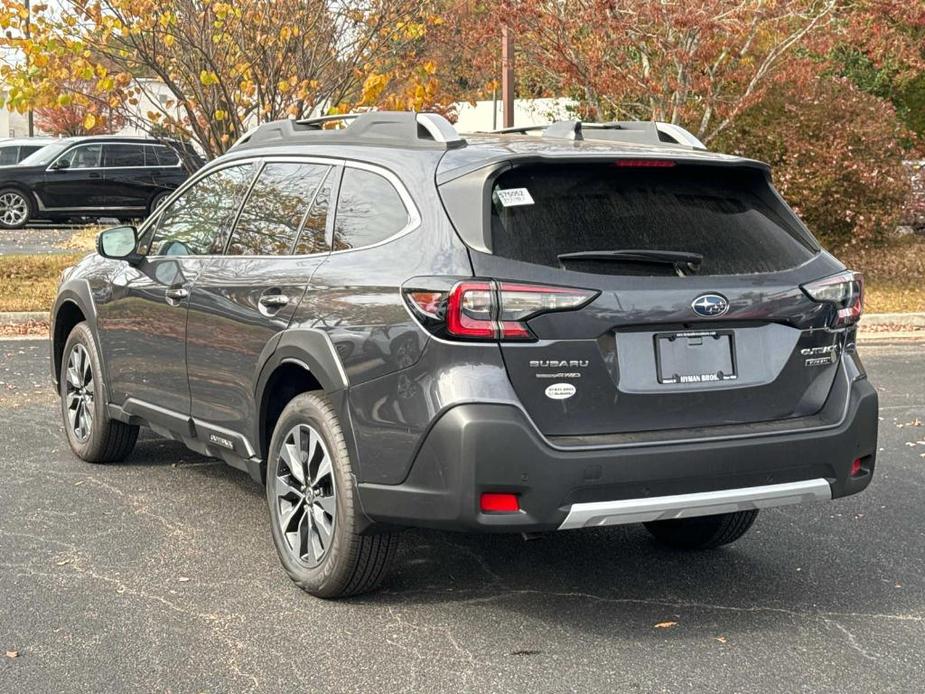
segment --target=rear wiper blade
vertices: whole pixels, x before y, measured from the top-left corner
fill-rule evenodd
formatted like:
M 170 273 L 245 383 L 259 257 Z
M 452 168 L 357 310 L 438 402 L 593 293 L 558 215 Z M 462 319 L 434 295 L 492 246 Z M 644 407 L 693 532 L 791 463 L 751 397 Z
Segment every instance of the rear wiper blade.
M 557 256 L 560 262 L 587 260 L 592 260 L 622 262 L 636 262 L 671 265 L 679 274 L 696 273 L 703 261 L 703 256 L 697 253 L 681 251 L 629 249 L 625 250 L 599 250 L 564 253 Z

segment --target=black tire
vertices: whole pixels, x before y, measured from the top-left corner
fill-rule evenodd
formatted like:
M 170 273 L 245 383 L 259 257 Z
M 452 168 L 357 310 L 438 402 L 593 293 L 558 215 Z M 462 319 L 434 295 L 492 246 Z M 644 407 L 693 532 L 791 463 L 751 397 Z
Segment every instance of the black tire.
M 92 333 L 84 321 L 74 327 L 68 337 L 64 348 L 60 367 L 59 388 L 62 416 L 69 445 L 76 455 L 87 462 L 98 463 L 121 461 L 131 453 L 138 435 L 139 427 L 111 419 L 108 415 L 104 384 L 98 354 Z M 80 385 L 71 373 L 72 362 L 80 378 L 89 378 L 88 384 Z M 80 404 L 74 405 L 78 400 L 82 401 L 83 409 L 80 415 Z M 87 424 L 86 413 L 90 414 L 88 426 L 82 427 Z
M 35 214 L 34 206 L 30 195 L 16 188 L 5 188 L 0 190 L 0 224 L 0 228 L 9 229 L 20 229 L 26 226 Z M 14 209 L 23 211 L 25 217 L 13 213 Z M 20 202 L 15 205 L 11 204 L 14 199 Z
M 157 194 L 153 197 L 148 207 L 148 216 L 154 214 L 169 196 L 173 191 L 165 191 Z
M 676 548 L 697 550 L 710 549 L 731 543 L 743 536 L 752 527 L 759 510 L 749 510 L 716 515 L 649 522 L 644 524 L 646 528 L 660 543 Z
M 266 493 L 269 508 L 272 534 L 282 565 L 292 580 L 306 592 L 321 598 L 341 598 L 375 590 L 386 576 L 398 544 L 398 533 L 359 535 L 358 530 L 362 521 L 354 480 L 354 472 L 340 424 L 332 406 L 322 393 L 312 392 L 298 395 L 285 407 L 274 429 L 267 462 Z M 331 509 L 331 498 L 337 506 Z

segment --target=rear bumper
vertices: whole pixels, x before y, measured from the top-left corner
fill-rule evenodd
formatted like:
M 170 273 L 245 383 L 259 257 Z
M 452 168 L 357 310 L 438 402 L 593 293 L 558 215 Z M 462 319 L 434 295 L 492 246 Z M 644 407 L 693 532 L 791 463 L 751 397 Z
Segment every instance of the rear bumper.
M 533 532 L 717 513 L 846 496 L 862 491 L 871 481 L 875 463 L 878 417 L 877 393 L 867 380 L 843 371 L 829 399 L 830 418 L 818 417 L 818 426 L 748 435 L 698 438 L 681 441 L 633 441 L 614 446 L 560 445 L 543 437 L 520 408 L 509 404 L 462 404 L 448 410 L 436 421 L 417 452 L 407 479 L 399 485 L 358 484 L 362 509 L 373 523 L 486 532 Z M 481 513 L 478 503 L 482 492 L 518 493 L 521 511 L 514 513 Z M 851 477 L 852 461 L 862 459 L 862 473 Z

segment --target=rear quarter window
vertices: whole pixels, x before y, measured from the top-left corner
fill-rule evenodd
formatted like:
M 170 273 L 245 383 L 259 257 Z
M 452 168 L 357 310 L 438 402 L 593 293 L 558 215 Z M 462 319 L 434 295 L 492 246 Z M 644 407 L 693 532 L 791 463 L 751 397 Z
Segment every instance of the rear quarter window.
M 339 193 L 334 224 L 334 250 L 346 250 L 368 246 L 384 241 L 404 229 L 409 221 L 409 214 L 398 192 L 389 180 L 379 174 L 362 169 L 347 167 L 344 171 Z
M 500 175 L 493 185 L 491 205 L 491 241 L 494 255 L 554 267 L 564 267 L 558 255 L 585 251 L 652 250 L 696 253 L 704 256 L 699 275 L 769 272 L 792 268 L 810 259 L 818 249 L 790 210 L 776 196 L 760 170 L 679 164 L 673 167 L 645 168 L 619 167 L 609 164 L 519 166 Z M 672 274 L 671 266 L 607 261 L 569 261 L 568 269 L 606 274 Z

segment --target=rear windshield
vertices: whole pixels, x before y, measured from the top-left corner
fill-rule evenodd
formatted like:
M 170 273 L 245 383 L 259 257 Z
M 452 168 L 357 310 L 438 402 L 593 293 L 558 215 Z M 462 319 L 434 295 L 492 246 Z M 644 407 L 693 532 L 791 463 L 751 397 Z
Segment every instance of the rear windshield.
M 774 194 L 762 172 L 751 169 L 683 165 L 653 168 L 623 167 L 605 164 L 528 165 L 500 174 L 492 190 L 492 247 L 495 255 L 538 264 L 604 274 L 672 275 L 678 270 L 669 263 L 609 258 L 559 260 L 561 254 L 595 251 L 670 251 L 703 256 L 701 264 L 692 271 L 699 275 L 734 274 L 778 271 L 798 266 L 817 253 L 816 245 L 792 214 Z

